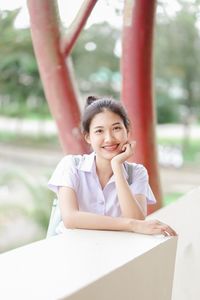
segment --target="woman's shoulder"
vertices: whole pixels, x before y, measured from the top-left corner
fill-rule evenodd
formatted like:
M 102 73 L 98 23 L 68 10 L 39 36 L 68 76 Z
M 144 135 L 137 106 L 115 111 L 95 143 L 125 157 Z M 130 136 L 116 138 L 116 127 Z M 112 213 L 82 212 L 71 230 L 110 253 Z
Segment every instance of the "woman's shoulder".
M 142 164 L 131 162 L 127 162 L 128 170 L 128 174 L 132 174 L 131 175 L 133 178 L 146 177 L 148 178 L 148 173 L 146 167 Z
M 63 156 L 59 162 L 60 165 L 75 166 L 79 164 L 83 159 L 84 155 L 80 155 L 66 154 L 68 155 Z
M 146 167 L 142 164 L 131 162 L 126 162 L 129 167 L 134 171 L 146 171 Z
M 92 153 L 90 154 L 80 154 L 76 155 L 72 154 L 65 155 L 60 161 L 59 163 L 60 165 L 64 165 L 70 167 L 74 167 L 78 168 L 81 167 L 84 162 L 93 161 L 93 158 L 94 154 Z

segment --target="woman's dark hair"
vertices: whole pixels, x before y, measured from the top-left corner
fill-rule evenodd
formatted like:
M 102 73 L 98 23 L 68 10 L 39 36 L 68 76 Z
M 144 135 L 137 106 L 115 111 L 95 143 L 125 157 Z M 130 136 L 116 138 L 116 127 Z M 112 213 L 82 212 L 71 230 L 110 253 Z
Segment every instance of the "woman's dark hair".
M 120 102 L 113 99 L 104 97 L 100 98 L 93 96 L 89 96 L 87 99 L 85 109 L 82 118 L 82 131 L 85 133 L 89 133 L 90 128 L 90 124 L 95 115 L 105 111 L 106 110 L 107 110 L 116 114 L 120 116 L 123 121 L 125 128 L 126 126 L 127 131 L 129 131 L 130 123 L 127 113 L 125 109 Z

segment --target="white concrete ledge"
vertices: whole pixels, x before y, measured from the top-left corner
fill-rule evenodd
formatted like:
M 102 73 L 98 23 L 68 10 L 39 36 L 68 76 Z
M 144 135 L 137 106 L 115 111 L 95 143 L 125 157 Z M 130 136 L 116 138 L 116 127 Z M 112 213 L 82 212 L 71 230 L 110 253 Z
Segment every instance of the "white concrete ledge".
M 200 299 L 200 187 L 195 189 L 194 189 L 182 197 L 172 204 L 167 206 L 151 215 L 150 218 L 156 218 L 161 220 L 169 224 L 176 230 L 179 235 L 175 268 L 174 281 L 172 296 L 172 300 L 195 300 Z
M 5 300 L 9 299 L 32 300 L 79 299 L 84 300 L 113 299 L 117 300 L 127 299 L 170 300 L 171 296 L 174 268 L 177 238 L 166 238 L 162 236 L 149 236 L 123 232 L 76 230 L 70 230 L 65 234 L 37 242 L 8 252 L 0 255 L 0 299 Z

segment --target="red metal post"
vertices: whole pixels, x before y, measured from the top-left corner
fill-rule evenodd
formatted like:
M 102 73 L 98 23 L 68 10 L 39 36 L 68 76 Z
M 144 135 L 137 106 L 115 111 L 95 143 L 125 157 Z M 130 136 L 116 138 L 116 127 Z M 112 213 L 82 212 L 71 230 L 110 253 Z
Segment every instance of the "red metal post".
M 98 0 L 84 0 L 81 7 L 79 10 L 77 15 L 75 19 L 71 25 L 67 35 L 66 38 L 63 39 L 62 46 L 62 51 L 65 55 L 66 57 L 71 52 L 72 48 L 85 24 L 89 16 Z
M 123 50 L 122 61 L 122 72 L 123 76 L 122 91 L 122 100 L 127 108 L 131 119 L 133 132 L 132 133 L 133 139 L 135 139 L 137 143 L 136 152 L 134 159 L 134 161 L 144 164 L 148 171 L 150 180 L 150 184 L 157 199 L 157 205 L 150 207 L 149 212 L 156 210 L 162 206 L 162 195 L 158 168 L 155 133 L 155 107 L 153 99 L 152 74 L 153 41 L 154 19 L 156 4 L 156 0 L 125 0 L 124 16 L 123 37 L 122 45 Z
M 59 21 L 57 11 L 56 2 L 47 0 L 27 0 L 30 17 L 32 38 L 34 48 L 45 93 L 51 112 L 56 122 L 61 144 L 65 153 L 84 153 L 88 148 L 83 140 L 79 130 L 80 116 L 80 111 L 77 102 L 77 96 L 73 81 L 70 75 L 70 71 L 68 65 L 60 46 L 61 41 L 61 37 L 59 29 Z

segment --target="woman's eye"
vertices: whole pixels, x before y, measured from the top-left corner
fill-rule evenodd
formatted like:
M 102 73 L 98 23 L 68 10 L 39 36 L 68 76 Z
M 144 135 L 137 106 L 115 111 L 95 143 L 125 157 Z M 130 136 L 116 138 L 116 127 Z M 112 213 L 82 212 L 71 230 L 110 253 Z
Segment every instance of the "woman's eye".
M 118 131 L 122 128 L 119 126 L 117 126 L 113 128 L 115 132 L 116 131 Z
M 104 131 L 101 129 L 99 129 L 95 131 L 96 134 L 100 134 Z

